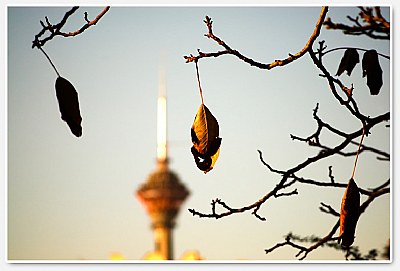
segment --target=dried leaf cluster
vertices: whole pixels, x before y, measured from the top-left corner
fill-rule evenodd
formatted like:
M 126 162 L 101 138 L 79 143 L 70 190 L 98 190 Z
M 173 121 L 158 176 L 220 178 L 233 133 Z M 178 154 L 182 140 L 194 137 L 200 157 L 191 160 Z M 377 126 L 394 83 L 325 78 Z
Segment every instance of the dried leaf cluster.
M 367 76 L 367 86 L 369 87 L 371 95 L 378 95 L 383 83 L 382 74 L 382 70 L 379 63 L 378 55 L 377 51 L 372 49 L 365 52 L 363 56 L 362 63 L 362 75 L 363 77 Z M 350 76 L 353 69 L 359 62 L 359 55 L 356 49 L 352 48 L 348 48 L 345 52 L 340 62 L 336 75 L 339 76 L 346 70 L 348 76 Z
M 370 90 L 371 95 L 375 95 L 379 94 L 380 88 L 382 87 L 383 83 L 382 74 L 382 70 L 379 63 L 378 55 L 376 50 L 370 50 L 366 52 L 365 53 L 362 61 L 363 77 L 367 76 L 367 84 Z

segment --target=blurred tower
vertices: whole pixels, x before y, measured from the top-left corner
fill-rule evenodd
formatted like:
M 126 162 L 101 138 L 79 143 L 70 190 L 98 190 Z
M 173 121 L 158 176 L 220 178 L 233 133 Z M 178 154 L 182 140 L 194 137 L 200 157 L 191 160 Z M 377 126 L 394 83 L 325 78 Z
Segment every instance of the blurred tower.
M 136 193 L 140 201 L 145 207 L 152 221 L 152 228 L 154 233 L 155 249 L 154 253 L 162 257 L 162 259 L 169 260 L 173 259 L 173 241 L 172 232 L 175 225 L 175 220 L 181 205 L 190 193 L 174 172 L 170 170 L 168 164 L 169 162 L 167 154 L 167 120 L 165 78 L 162 73 L 160 83 L 160 94 L 158 99 L 157 116 L 157 162 L 156 169 L 150 174 L 145 183 L 140 186 Z

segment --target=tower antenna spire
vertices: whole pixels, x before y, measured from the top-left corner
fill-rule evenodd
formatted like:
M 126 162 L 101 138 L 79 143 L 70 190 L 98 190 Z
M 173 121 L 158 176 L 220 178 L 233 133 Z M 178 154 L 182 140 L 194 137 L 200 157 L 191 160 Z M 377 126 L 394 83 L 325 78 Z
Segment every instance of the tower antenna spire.
M 160 78 L 159 83 L 159 95 L 157 105 L 157 161 L 160 163 L 167 163 L 168 158 L 167 153 L 167 107 L 166 88 L 165 69 L 163 64 L 159 70 L 159 74 Z

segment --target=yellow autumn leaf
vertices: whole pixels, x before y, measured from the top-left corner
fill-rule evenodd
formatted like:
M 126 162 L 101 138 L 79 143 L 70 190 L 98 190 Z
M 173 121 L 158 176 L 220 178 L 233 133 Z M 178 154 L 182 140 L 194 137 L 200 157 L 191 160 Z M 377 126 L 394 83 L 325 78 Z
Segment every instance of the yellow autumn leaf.
M 214 166 L 219 156 L 221 140 L 223 140 L 219 136 L 219 126 L 217 121 L 208 108 L 202 103 L 199 108 L 194 120 L 191 130 L 191 136 L 193 144 L 191 151 L 194 157 L 196 164 L 198 168 L 206 173 L 211 170 Z
M 210 147 L 211 141 L 215 140 L 219 135 L 219 127 L 218 123 L 216 119 L 205 105 L 201 104 L 197 112 L 192 128 L 196 137 L 194 141 L 192 135 L 192 140 L 195 147 L 200 154 L 205 154 L 209 151 Z
M 207 172 L 213 168 L 219 156 L 220 150 L 220 148 L 218 148 L 217 152 L 213 155 L 211 157 L 212 162 L 210 168 Z

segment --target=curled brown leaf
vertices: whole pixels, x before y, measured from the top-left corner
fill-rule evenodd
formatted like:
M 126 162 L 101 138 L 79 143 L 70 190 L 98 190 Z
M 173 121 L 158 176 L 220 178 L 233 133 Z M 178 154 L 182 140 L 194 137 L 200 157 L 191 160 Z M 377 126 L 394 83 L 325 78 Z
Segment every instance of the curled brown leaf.
M 354 241 L 355 235 L 356 226 L 358 221 L 360 209 L 360 195 L 358 187 L 352 177 L 348 184 L 342 199 L 340 215 L 340 232 L 339 241 L 343 247 L 348 247 L 352 245 Z
M 191 128 L 191 137 L 193 145 L 191 149 L 192 154 L 195 160 L 196 164 L 198 168 L 206 173 L 212 169 L 219 155 L 220 147 L 222 139 L 219 136 L 219 125 L 216 119 L 212 114 L 208 108 L 202 103 L 199 108 L 194 120 L 193 124 Z

